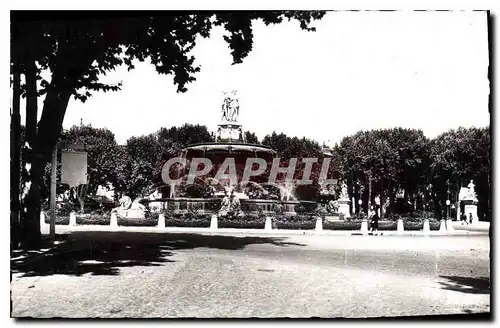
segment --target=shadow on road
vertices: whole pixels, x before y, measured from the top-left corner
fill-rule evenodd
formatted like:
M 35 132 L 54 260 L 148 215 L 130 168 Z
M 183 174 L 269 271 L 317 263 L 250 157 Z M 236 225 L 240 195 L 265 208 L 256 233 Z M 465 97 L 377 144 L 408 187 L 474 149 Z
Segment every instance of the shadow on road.
M 440 282 L 442 289 L 461 292 L 465 293 L 476 294 L 490 294 L 490 279 L 487 277 L 474 278 L 470 277 L 450 276 L 440 276 L 440 277 L 448 280 L 445 282 Z
M 229 250 L 238 250 L 252 244 L 271 244 L 277 246 L 306 246 L 301 244 L 282 241 L 286 238 L 268 237 L 248 237 L 216 236 L 192 234 L 167 234 L 124 232 L 75 232 L 67 236 L 67 240 L 60 246 L 36 258 L 30 257 L 11 261 L 11 273 L 23 273 L 23 276 L 43 276 L 57 274 L 80 276 L 89 273 L 93 275 L 120 275 L 119 267 L 142 266 L 157 266 L 174 261 L 166 258 L 173 255 L 173 251 L 183 249 L 190 249 L 202 247 Z

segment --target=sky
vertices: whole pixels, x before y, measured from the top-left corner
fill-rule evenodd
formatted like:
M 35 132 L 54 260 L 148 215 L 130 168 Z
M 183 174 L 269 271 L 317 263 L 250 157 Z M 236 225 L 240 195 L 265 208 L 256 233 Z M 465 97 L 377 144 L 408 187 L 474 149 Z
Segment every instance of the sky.
M 129 72 L 123 66 L 101 78 L 104 83 L 122 82 L 122 90 L 117 92 L 96 92 L 86 103 L 70 100 L 63 125 L 65 129 L 81 122 L 97 127 L 105 127 L 113 131 L 119 144 L 124 144 L 129 137 L 152 133 L 163 127 L 179 126 L 186 123 L 207 125 L 211 131 L 215 131 L 220 118 L 223 91 L 238 90 L 240 107 L 239 121 L 245 130 L 255 132 L 260 139 L 274 131 L 333 144 L 360 130 L 397 127 L 422 129 L 427 137 L 432 138 L 450 129 L 465 127 L 483 127 L 489 125 L 488 98 L 489 93 L 487 24 L 485 12 L 376 12 L 327 12 L 322 20 L 313 22 L 317 32 L 302 31 L 295 20 L 268 27 L 258 21 L 254 23 L 254 47 L 242 64 L 233 65 L 229 49 L 222 37 L 225 32 L 220 28 L 213 29 L 210 39 L 200 39 L 192 53 L 201 69 L 185 94 L 177 93 L 171 76 L 159 75 L 150 63 L 136 63 L 136 69 Z

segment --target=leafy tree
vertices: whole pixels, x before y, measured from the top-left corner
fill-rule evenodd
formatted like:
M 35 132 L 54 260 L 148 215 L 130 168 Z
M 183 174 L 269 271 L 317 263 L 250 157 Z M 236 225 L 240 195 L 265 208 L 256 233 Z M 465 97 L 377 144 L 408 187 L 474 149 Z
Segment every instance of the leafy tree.
M 114 185 L 118 184 L 117 183 L 116 169 L 119 163 L 119 157 L 118 146 L 113 133 L 107 129 L 103 128 L 95 128 L 90 125 L 85 126 L 73 126 L 67 131 L 63 132 L 61 139 L 62 142 L 70 144 L 79 144 L 84 146 L 87 153 L 88 176 L 87 180 L 88 184 L 77 187 L 78 191 L 77 193 L 82 212 L 85 198 L 87 194 L 91 194 L 96 192 L 99 185 L 106 186 L 108 182 Z
M 191 144 L 194 144 L 214 141 L 212 134 L 208 130 L 206 126 L 200 125 L 185 124 L 180 127 L 162 128 L 157 132 L 159 140 L 169 140 L 173 142 L 178 143 L 180 147 L 184 148 Z
M 433 192 L 436 196 L 436 208 L 437 212 L 442 213 L 445 208 L 444 202 L 448 197 L 448 190 L 451 192 L 450 201 L 456 200 L 460 187 L 467 185 L 471 179 L 475 182 L 478 195 L 479 205 L 478 211 L 480 216 L 488 216 L 491 212 L 491 160 L 490 130 L 487 126 L 486 128 L 460 128 L 456 130 L 450 130 L 440 135 L 431 141 L 432 179 Z
M 39 226 L 40 198 L 39 192 L 45 164 L 50 161 L 51 155 L 61 131 L 67 106 L 71 96 L 84 102 L 94 90 L 115 91 L 120 89 L 120 85 L 107 85 L 99 82 L 99 74 L 104 74 L 124 63 L 130 69 L 134 68 L 133 61 L 149 58 L 159 74 L 172 74 L 179 92 L 186 92 L 186 84 L 195 80 L 194 74 L 201 69 L 194 65 L 194 58 L 190 53 L 199 37 L 209 37 L 213 26 L 221 26 L 229 33 L 223 37 L 230 47 L 234 63 L 239 63 L 251 52 L 253 44 L 252 22 L 260 18 L 266 25 L 281 23 L 285 18 L 298 20 L 302 29 L 315 30 L 309 25 L 312 20 L 323 18 L 324 12 L 301 12 L 287 11 L 281 12 L 240 11 L 236 12 L 165 12 L 133 14 L 129 12 L 106 13 L 104 17 L 91 12 L 78 14 L 78 19 L 67 13 L 52 17 L 38 15 L 31 20 L 20 12 L 11 13 L 11 67 L 15 82 L 13 87 L 15 96 L 20 94 L 19 74 L 27 73 L 27 99 L 36 99 L 36 95 L 46 94 L 40 121 L 36 126 L 30 125 L 31 166 L 27 208 L 23 213 L 27 231 L 23 245 L 29 248 L 37 246 L 40 239 Z M 18 101 L 13 117 L 13 129 L 18 135 Z M 31 117 L 36 117 L 36 102 L 30 101 L 27 111 Z M 47 69 L 51 72 L 50 82 L 40 77 L 40 71 Z M 41 78 L 41 90 L 36 90 L 36 84 L 31 82 Z
M 296 171 L 295 179 L 301 179 L 305 168 L 304 158 L 317 158 L 318 162 L 313 164 L 310 177 L 313 183 L 309 185 L 298 185 L 295 189 L 295 193 L 298 198 L 305 200 L 312 200 L 316 199 L 319 193 L 319 181 L 322 164 L 324 157 L 321 146 L 316 142 L 306 138 L 290 137 L 283 133 L 278 134 L 274 132 L 270 135 L 266 135 L 261 143 L 268 146 L 277 151 L 277 156 L 281 158 L 281 166 L 289 165 L 290 158 L 297 158 Z M 329 177 L 332 178 L 332 170 L 336 165 L 331 163 Z M 278 174 L 278 180 L 282 183 L 285 177 Z
M 361 194 L 365 205 L 373 203 L 375 194 L 380 194 L 381 204 L 385 204 L 386 196 L 390 198 L 391 205 L 394 201 L 396 190 L 400 187 L 406 189 L 405 196 L 411 195 L 411 201 L 415 200 L 415 192 L 423 188 L 425 182 L 426 168 L 428 164 L 428 141 L 420 130 L 396 128 L 380 130 L 361 131 L 351 136 L 345 137 L 342 141 L 339 149 L 342 160 L 343 158 L 344 175 L 348 180 L 352 190 L 354 185 L 354 195 Z
M 244 135 L 247 143 L 255 144 L 259 144 L 259 141 L 257 135 L 255 133 L 247 131 L 246 130 Z
M 127 159 L 125 171 L 126 175 L 124 181 L 123 191 L 133 198 L 146 193 L 153 183 L 155 175 L 155 170 L 160 161 L 161 155 L 160 142 L 159 144 L 157 134 L 145 135 L 147 136 L 133 137 L 127 140 L 126 147 Z

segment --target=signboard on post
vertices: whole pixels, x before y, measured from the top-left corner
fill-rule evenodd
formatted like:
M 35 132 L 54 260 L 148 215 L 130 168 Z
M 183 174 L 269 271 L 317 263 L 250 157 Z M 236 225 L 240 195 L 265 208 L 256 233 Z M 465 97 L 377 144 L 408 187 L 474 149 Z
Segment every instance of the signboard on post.
M 71 187 L 75 187 L 83 184 L 87 184 L 87 153 L 80 151 L 71 151 L 63 150 L 61 153 L 61 183 L 67 184 Z
M 88 181 L 87 176 L 87 154 L 84 150 L 86 149 L 85 145 L 77 144 L 59 144 L 53 152 L 51 176 L 50 209 L 50 235 L 53 240 L 55 236 L 56 198 L 57 174 L 57 158 L 58 150 L 61 149 L 61 182 L 69 184 L 72 187 L 81 184 L 87 184 Z

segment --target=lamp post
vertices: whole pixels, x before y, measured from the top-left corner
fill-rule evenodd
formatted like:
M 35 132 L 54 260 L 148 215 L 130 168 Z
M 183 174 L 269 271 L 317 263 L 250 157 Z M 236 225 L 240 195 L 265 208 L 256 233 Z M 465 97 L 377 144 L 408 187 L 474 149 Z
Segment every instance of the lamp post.
M 446 202 L 447 207 L 446 218 L 447 220 L 450 216 L 450 203 L 451 203 L 449 199 L 447 199 Z
M 359 208 L 358 206 L 359 210 L 358 208 L 358 214 L 362 213 L 361 212 L 361 207 L 363 202 L 360 198 L 358 201 Z

